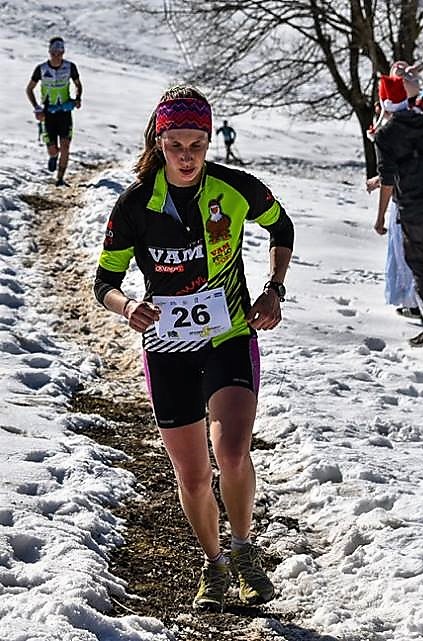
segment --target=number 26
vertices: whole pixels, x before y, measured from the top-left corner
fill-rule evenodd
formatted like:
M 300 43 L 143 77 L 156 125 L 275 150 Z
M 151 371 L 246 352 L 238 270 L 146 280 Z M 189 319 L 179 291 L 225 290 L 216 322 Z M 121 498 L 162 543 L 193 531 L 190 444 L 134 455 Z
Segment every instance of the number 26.
M 197 325 L 205 325 L 210 322 L 210 315 L 207 311 L 207 305 L 203 304 L 194 305 L 189 311 L 183 307 L 176 307 L 172 309 L 172 315 L 178 316 L 174 324 L 175 327 L 189 327 L 193 323 L 189 319 L 190 312 L 191 312 L 192 321 Z

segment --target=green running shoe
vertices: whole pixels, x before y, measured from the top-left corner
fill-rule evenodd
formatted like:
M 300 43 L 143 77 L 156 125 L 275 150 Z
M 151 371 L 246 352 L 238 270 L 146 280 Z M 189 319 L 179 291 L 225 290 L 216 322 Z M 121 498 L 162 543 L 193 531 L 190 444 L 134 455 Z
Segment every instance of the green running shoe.
M 240 549 L 232 550 L 230 560 L 232 572 L 239 583 L 239 597 L 242 603 L 249 605 L 253 605 L 267 602 L 274 598 L 275 592 L 273 584 L 267 576 L 261 565 L 259 548 L 249 543 L 242 546 Z
M 206 561 L 203 567 L 199 583 L 199 588 L 193 602 L 193 608 L 198 611 L 223 612 L 224 596 L 229 586 L 230 581 L 229 564 L 213 563 Z

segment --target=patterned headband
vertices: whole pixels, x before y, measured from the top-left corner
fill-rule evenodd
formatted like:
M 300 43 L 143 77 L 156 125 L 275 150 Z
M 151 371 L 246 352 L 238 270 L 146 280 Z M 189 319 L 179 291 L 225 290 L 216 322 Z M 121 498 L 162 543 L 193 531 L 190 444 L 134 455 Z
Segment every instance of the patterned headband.
M 206 101 L 195 98 L 178 98 L 160 102 L 156 109 L 156 135 L 159 136 L 165 131 L 171 129 L 196 129 L 206 131 L 211 137 L 212 127 L 212 120 L 211 107 Z

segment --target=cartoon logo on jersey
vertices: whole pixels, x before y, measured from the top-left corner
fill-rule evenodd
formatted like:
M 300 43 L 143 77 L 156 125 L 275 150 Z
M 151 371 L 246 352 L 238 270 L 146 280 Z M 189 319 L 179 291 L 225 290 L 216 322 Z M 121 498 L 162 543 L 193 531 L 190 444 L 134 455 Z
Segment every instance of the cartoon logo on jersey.
M 206 223 L 206 229 L 209 234 L 209 240 L 211 244 L 215 244 L 221 241 L 229 239 L 231 235 L 229 230 L 231 222 L 229 216 L 222 212 L 220 204 L 223 194 L 221 194 L 215 199 L 211 199 L 208 204 L 209 213 L 210 215 Z
M 112 244 L 113 240 L 113 235 L 114 237 L 112 226 L 113 228 L 113 224 L 111 220 L 109 220 L 105 234 L 104 247 L 106 248 Z

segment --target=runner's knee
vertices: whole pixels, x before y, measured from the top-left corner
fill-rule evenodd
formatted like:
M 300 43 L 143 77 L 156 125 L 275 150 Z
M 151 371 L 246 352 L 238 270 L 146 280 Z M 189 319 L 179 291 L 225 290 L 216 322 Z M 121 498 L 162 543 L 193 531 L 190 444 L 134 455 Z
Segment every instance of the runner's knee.
M 189 469 L 179 470 L 176 471 L 176 476 L 178 484 L 183 494 L 190 496 L 192 498 L 201 497 L 210 491 L 213 473 L 210 466 L 206 471 L 201 470 L 201 473 L 196 473 Z
M 245 470 L 246 466 L 250 467 L 250 455 L 249 450 L 242 447 L 239 445 L 235 444 L 231 447 L 219 448 L 215 451 L 215 456 L 218 467 L 224 473 L 236 474 L 241 473 Z

